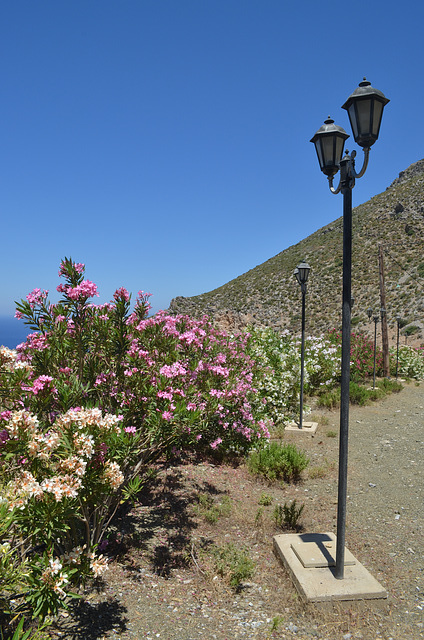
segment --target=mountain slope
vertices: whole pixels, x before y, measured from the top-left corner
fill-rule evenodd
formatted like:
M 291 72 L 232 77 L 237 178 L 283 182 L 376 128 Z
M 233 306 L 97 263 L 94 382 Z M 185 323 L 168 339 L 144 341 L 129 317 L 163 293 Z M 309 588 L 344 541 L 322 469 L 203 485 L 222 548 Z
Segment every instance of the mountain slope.
M 307 317 L 308 331 L 315 334 L 341 324 L 342 272 L 342 217 L 297 243 L 267 261 L 215 290 L 190 298 L 178 297 L 172 300 L 169 311 L 197 316 L 209 314 L 225 329 L 235 329 L 249 323 L 296 331 L 300 329 L 301 294 L 299 285 L 293 276 L 293 270 L 301 260 L 306 259 L 312 266 L 308 284 L 307 305 Z M 389 326 L 395 326 L 397 314 L 401 316 L 404 322 L 422 327 L 424 302 L 424 160 L 420 160 L 401 173 L 386 190 L 353 210 L 352 295 L 355 301 L 352 313 L 352 324 L 370 330 L 366 309 L 371 306 L 379 310 L 378 247 L 382 243 L 384 256 L 387 314 Z

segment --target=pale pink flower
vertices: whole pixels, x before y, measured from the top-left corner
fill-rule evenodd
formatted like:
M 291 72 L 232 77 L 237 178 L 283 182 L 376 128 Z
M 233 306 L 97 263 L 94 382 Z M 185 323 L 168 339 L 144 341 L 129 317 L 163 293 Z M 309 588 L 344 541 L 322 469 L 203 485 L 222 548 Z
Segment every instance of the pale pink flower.
M 124 480 L 124 476 L 121 471 L 119 465 L 115 462 L 107 461 L 105 465 L 104 472 L 104 477 L 106 481 L 110 484 L 113 489 L 117 489 L 121 485 Z
M 218 445 L 222 443 L 222 439 L 221 438 L 217 438 L 215 441 L 210 444 L 211 448 L 215 449 L 219 446 Z
M 124 428 L 124 431 L 128 433 L 136 433 L 136 427 L 134 426 L 129 426 Z
M 80 284 L 73 288 L 68 288 L 66 292 L 69 298 L 76 300 L 80 298 L 86 299 L 95 296 L 99 296 L 97 286 L 96 284 L 88 280 L 83 280 Z
M 90 563 L 90 567 L 92 570 L 95 577 L 101 576 L 108 568 L 107 559 L 102 555 L 95 557 L 93 552 L 90 556 L 91 559 Z
M 31 293 L 27 294 L 26 298 L 30 304 L 31 308 L 34 308 L 35 305 L 42 305 L 44 301 L 48 294 L 48 291 L 41 291 L 38 287 L 31 292 Z

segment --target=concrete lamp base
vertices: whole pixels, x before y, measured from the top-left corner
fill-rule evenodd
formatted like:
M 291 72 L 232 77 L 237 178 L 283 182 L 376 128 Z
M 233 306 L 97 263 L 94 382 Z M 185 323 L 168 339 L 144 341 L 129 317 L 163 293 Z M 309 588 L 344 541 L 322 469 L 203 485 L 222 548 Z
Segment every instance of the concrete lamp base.
M 345 548 L 345 558 L 344 579 L 336 579 L 334 573 L 336 549 L 336 537 L 333 533 L 311 534 L 287 534 L 277 535 L 273 537 L 274 551 L 289 572 L 297 590 L 303 599 L 308 602 L 367 600 L 387 598 L 387 592 L 349 551 Z
M 318 423 L 314 422 L 303 422 L 302 427 L 303 428 L 299 428 L 299 425 L 296 423 L 292 423 L 288 424 L 285 428 L 285 431 L 292 431 L 302 433 L 306 433 L 313 434 L 317 431 Z

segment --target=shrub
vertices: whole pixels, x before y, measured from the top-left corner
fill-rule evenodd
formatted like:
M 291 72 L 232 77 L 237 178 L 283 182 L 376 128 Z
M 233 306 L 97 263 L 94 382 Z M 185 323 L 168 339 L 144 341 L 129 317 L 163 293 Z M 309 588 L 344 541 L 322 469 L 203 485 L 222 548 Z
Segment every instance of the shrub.
M 246 548 L 238 548 L 235 544 L 231 542 L 222 547 L 217 547 L 214 552 L 215 562 L 215 567 L 218 574 L 228 580 L 231 587 L 236 590 L 240 587 L 242 581 L 250 578 L 254 575 L 255 564 L 251 558 Z
M 335 388 L 337 389 L 332 389 L 321 392 L 317 399 L 317 405 L 320 407 L 331 410 L 339 406 L 340 402 L 340 388 Z
M 398 375 L 407 378 L 411 378 L 419 380 L 424 379 L 424 359 L 423 350 L 421 349 L 406 345 L 401 345 L 399 348 Z M 396 375 L 396 366 L 397 350 L 393 348 L 390 351 L 390 367 L 391 375 Z
M 3 391 L 0 419 L 0 486 L 2 490 L 0 504 L 6 508 L 5 528 L 0 528 L 0 543 L 14 569 L 10 574 L 0 569 L 0 592 L 17 601 L 22 596 L 32 616 L 54 615 L 65 603 L 68 590 L 91 575 L 100 575 L 107 567 L 106 559 L 96 553 L 110 522 L 122 502 L 137 495 L 150 463 L 161 455 L 191 451 L 244 453 L 269 435 L 264 422 L 254 417 L 251 401 L 257 393 L 251 382 L 254 374 L 260 379 L 255 362 L 245 354 L 248 335 L 231 337 L 215 330 L 206 318 L 196 321 L 184 316 L 170 317 L 163 313 L 148 319 L 148 295 L 140 291 L 130 313 L 130 295 L 123 287 L 115 291 L 112 302 L 97 306 L 87 301 L 98 293 L 96 285 L 84 277 L 85 266 L 65 258 L 58 273 L 66 282 L 57 287 L 63 298 L 56 305 L 48 302 L 48 292 L 36 289 L 17 305 L 17 313 L 34 331 L 15 351 L 0 349 L 0 386 Z
M 356 404 L 362 406 L 368 405 L 371 397 L 370 391 L 365 387 L 354 382 L 350 382 L 349 388 L 350 404 Z
M 275 430 L 290 419 L 298 412 L 300 389 L 301 361 L 301 345 L 298 339 L 294 339 L 287 330 L 279 334 L 269 328 L 250 328 L 249 333 L 248 352 L 257 362 L 257 377 L 254 377 L 254 385 L 258 390 L 258 394 L 255 409 L 258 414 L 268 418 L 273 422 Z M 340 349 L 323 336 L 319 337 L 309 337 L 305 340 L 304 385 L 305 392 L 311 394 L 324 387 L 328 388 L 334 385 L 339 377 L 340 365 Z
M 352 381 L 359 382 L 372 376 L 374 371 L 374 341 L 368 335 L 361 331 L 351 332 L 351 339 L 350 378 Z M 376 344 L 376 374 L 380 375 L 382 371 L 383 358 L 381 348 Z M 335 330 L 329 331 L 329 339 L 337 345 L 341 346 L 341 333 Z
M 201 516 L 210 524 L 215 524 L 221 516 L 227 517 L 231 514 L 232 507 L 231 501 L 227 495 L 223 496 L 220 502 L 215 502 L 210 493 L 202 493 L 198 495 L 198 504 L 195 510 Z
M 254 385 L 258 389 L 258 393 L 255 410 L 267 417 L 276 425 L 283 423 L 288 420 L 297 407 L 299 394 L 300 364 L 299 355 L 288 332 L 284 332 L 280 335 L 271 329 L 255 328 L 249 328 L 250 338 L 248 344 L 248 354 L 258 362 L 260 374 L 255 376 Z
M 402 389 L 402 385 L 394 381 L 386 379 L 381 379 L 376 382 L 376 388 L 372 389 L 354 382 L 350 382 L 349 389 L 349 397 L 350 403 L 364 406 L 383 397 L 389 393 L 398 392 Z M 324 407 L 328 409 L 332 409 L 340 405 L 340 389 L 335 389 L 323 394 L 318 398 L 317 402 L 319 406 Z
M 272 496 L 267 495 L 269 494 L 262 493 L 258 503 L 259 505 L 268 506 L 272 503 L 273 499 Z
M 300 530 L 299 520 L 304 508 L 304 503 L 298 507 L 295 499 L 289 504 L 285 502 L 284 505 L 277 505 L 274 510 L 274 519 L 277 527 L 281 528 L 284 527 L 296 530 Z
M 290 444 L 282 445 L 275 442 L 271 442 L 262 448 L 251 452 L 247 461 L 248 468 L 251 473 L 255 475 L 260 475 L 271 481 L 282 479 L 286 481 L 295 481 L 299 479 L 302 471 L 307 467 L 309 461 L 304 452 L 299 451 L 294 445 Z
M 410 336 L 415 334 L 419 332 L 420 331 L 420 327 L 416 325 L 409 325 L 403 330 L 403 334 L 406 336 Z

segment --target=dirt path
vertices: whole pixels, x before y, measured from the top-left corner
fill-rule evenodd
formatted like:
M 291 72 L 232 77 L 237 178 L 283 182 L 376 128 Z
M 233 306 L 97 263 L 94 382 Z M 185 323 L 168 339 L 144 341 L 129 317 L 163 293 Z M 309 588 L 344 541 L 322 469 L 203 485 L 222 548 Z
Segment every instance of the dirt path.
M 186 464 L 162 470 L 157 483 L 143 498 L 143 502 L 118 522 L 108 550 L 114 559 L 105 582 L 87 593 L 87 600 L 74 606 L 69 617 L 62 617 L 51 637 L 78 640 L 157 638 L 164 640 L 265 640 L 269 638 L 308 640 L 314 639 L 417 640 L 424 637 L 424 510 L 423 506 L 424 444 L 424 386 L 411 383 L 400 393 L 367 407 L 350 410 L 349 469 L 346 545 L 388 591 L 389 600 L 377 603 L 340 604 L 326 609 L 302 604 L 289 578 L 272 553 L 272 536 L 279 532 L 272 517 L 275 505 L 294 500 L 305 505 L 301 520 L 305 531 L 328 531 L 336 528 L 338 437 L 338 412 L 321 414 L 321 423 L 315 437 L 294 433 L 285 438 L 305 450 L 311 462 L 302 482 L 296 485 L 268 485 L 257 481 L 242 467 Z M 228 543 L 247 548 L 256 565 L 255 574 L 236 594 L 216 572 L 211 549 Z M 216 522 L 209 522 L 199 496 L 208 495 L 219 512 Z M 262 505 L 264 494 L 273 502 Z M 224 503 L 231 508 L 219 510 Z

